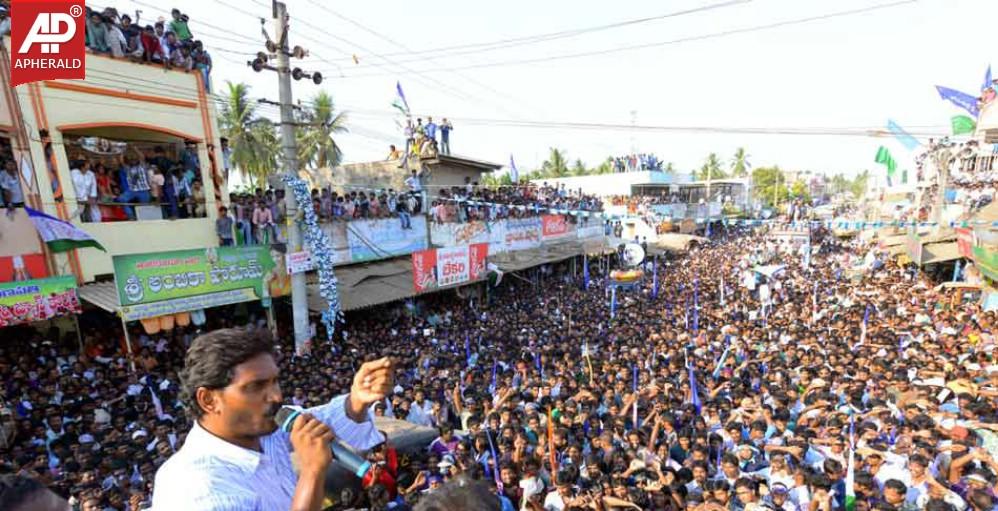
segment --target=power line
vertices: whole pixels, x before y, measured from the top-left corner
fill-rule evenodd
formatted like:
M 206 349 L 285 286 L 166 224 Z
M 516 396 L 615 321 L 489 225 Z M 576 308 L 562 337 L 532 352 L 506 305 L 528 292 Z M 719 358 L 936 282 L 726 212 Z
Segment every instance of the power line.
M 410 60 L 405 62 L 414 62 L 432 59 L 438 57 L 447 57 L 472 53 L 489 52 L 519 46 L 547 42 L 554 40 L 646 23 L 654 21 L 714 10 L 752 2 L 752 0 L 732 0 L 722 3 L 709 5 L 652 16 L 630 19 L 612 23 L 580 28 L 520 37 L 503 39 L 492 41 L 446 46 L 421 50 L 410 50 L 403 53 L 387 54 L 393 56 L 413 55 L 414 56 L 427 55 L 427 57 Z M 350 20 L 346 20 L 352 23 L 357 23 Z
M 784 27 L 865 13 L 877 10 L 886 9 L 917 2 L 920 0 L 903 0 L 894 2 L 855 9 L 799 18 L 738 29 L 733 29 L 657 42 L 637 44 L 606 49 L 557 55 L 552 56 L 481 63 L 460 66 L 420 69 L 424 72 L 446 72 L 470 69 L 507 66 L 532 64 L 596 56 L 650 48 L 695 41 L 711 39 Z M 380 76 L 379 73 L 352 75 L 356 77 Z

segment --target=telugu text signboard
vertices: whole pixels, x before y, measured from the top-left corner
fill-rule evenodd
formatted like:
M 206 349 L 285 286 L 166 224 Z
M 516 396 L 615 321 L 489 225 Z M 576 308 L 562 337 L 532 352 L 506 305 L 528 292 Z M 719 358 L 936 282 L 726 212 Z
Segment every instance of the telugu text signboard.
M 113 263 L 122 316 L 127 320 L 134 320 L 290 294 L 291 278 L 286 268 L 282 246 L 258 246 L 224 247 L 114 256 Z
M 494 247 L 490 247 L 490 252 L 495 253 L 531 249 L 540 247 L 542 238 L 542 220 L 538 217 L 530 217 L 528 218 L 510 218 L 505 220 L 502 225 L 501 233 L 501 237 Z
M 425 216 L 413 216 L 410 220 L 410 227 L 403 229 L 400 218 L 365 220 L 355 220 L 346 224 L 346 231 L 351 261 L 358 262 L 376 260 L 405 255 L 428 248 L 427 233 Z
M 486 258 L 489 249 L 487 243 L 476 244 L 418 251 L 412 254 L 414 290 L 419 293 L 439 288 L 458 285 L 484 278 L 486 271 Z
M 543 240 L 557 239 L 574 236 L 574 231 L 573 226 L 569 224 L 567 217 L 563 215 L 541 215 Z
M 74 276 L 59 276 L 55 277 L 4 283 L 0 284 L 0 327 L 8 326 L 50 319 L 57 316 L 80 313 L 81 309 L 77 294 L 77 284 Z

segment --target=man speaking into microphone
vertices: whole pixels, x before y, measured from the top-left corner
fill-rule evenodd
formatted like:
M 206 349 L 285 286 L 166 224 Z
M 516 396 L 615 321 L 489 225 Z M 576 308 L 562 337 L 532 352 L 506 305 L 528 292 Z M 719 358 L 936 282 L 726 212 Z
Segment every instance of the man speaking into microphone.
M 325 472 L 332 458 L 330 443 L 334 438 L 357 449 L 367 449 L 385 440 L 368 419 L 367 407 L 388 395 L 394 386 L 393 361 L 385 358 L 363 364 L 354 376 L 349 393 L 334 398 L 326 404 L 308 409 L 295 418 L 289 434 L 279 428 L 274 419 L 283 402 L 279 381 L 279 370 L 270 333 L 262 329 L 221 329 L 196 338 L 186 353 L 180 394 L 194 423 L 181 449 L 162 465 L 156 474 L 152 507 L 156 511 L 318 511 L 322 504 Z M 295 475 L 290 457 L 291 450 L 298 456 L 299 473 Z

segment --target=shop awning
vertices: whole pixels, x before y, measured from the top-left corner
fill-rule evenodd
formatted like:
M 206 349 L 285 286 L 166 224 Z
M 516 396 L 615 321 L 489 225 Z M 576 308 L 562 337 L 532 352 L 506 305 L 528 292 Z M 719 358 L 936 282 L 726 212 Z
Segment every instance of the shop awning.
M 560 261 L 586 253 L 600 252 L 604 249 L 591 251 L 581 242 L 570 242 L 543 246 L 538 248 L 504 253 L 489 257 L 489 261 L 495 264 L 503 271 L 517 271 L 541 265 Z
M 96 282 L 84 285 L 78 288 L 78 295 L 81 300 L 88 302 L 97 307 L 110 313 L 117 315 L 120 309 L 119 297 L 114 282 Z
M 944 243 L 931 243 L 924 245 L 923 249 L 922 264 L 930 264 L 959 259 L 962 257 L 956 242 L 946 242 Z
M 400 258 L 372 263 L 339 267 L 335 271 L 339 284 L 339 292 L 342 310 L 353 310 L 410 297 L 415 295 L 412 273 L 412 263 L 410 258 Z M 316 312 L 325 310 L 327 305 L 319 293 L 318 284 L 308 284 L 308 305 L 310 310 Z

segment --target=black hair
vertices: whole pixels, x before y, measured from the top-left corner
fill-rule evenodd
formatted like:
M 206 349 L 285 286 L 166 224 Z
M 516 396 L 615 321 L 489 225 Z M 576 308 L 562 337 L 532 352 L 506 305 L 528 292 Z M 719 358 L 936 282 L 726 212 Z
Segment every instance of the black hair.
M 901 481 L 897 479 L 888 479 L 884 484 L 884 488 L 885 490 L 889 488 L 892 489 L 901 494 L 907 494 L 907 486 Z
M 19 475 L 11 474 L 2 474 L 0 477 L 0 509 L 9 510 L 14 510 L 21 506 L 26 504 L 43 492 L 47 491 L 47 488 L 41 483 L 35 479 Z
M 734 488 L 745 488 L 751 490 L 754 494 L 757 489 L 757 485 L 755 480 L 745 477 L 741 477 L 735 481 Z
M 414 511 L 447 511 L 455 509 L 474 511 L 501 511 L 500 501 L 491 491 L 487 485 L 479 481 L 473 481 L 463 477 L 458 477 L 423 497 L 414 507 Z
M 200 418 L 204 413 L 197 401 L 196 393 L 198 388 L 219 389 L 226 387 L 231 382 L 236 367 L 258 355 L 273 353 L 273 341 L 270 333 L 267 329 L 245 328 L 230 328 L 212 331 L 196 338 L 187 351 L 185 359 L 185 366 L 180 375 L 181 382 L 181 399 L 196 418 Z

